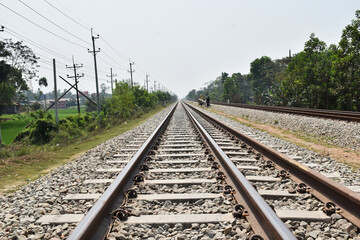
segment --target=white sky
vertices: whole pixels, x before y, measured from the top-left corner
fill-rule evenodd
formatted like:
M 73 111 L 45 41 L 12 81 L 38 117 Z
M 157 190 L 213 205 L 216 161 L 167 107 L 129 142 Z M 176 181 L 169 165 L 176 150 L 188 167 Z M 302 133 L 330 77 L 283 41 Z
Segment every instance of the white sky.
M 355 11 L 360 8 L 360 2 L 356 0 L 335 1 L 331 0 L 290 0 L 251 0 L 177 0 L 102 0 L 46 0 L 51 4 L 87 27 L 92 27 L 100 36 L 95 45 L 101 48 L 98 61 L 100 83 L 105 83 L 110 86 L 106 74 L 110 74 L 110 66 L 117 75 L 118 80 L 130 78 L 128 71 L 130 57 L 135 63 L 135 81 L 143 85 L 146 72 L 150 75 L 150 85 L 153 86 L 155 80 L 180 97 L 184 97 L 192 89 L 198 89 L 205 86 L 207 82 L 212 81 L 224 71 L 230 73 L 238 72 L 245 74 L 249 72 L 250 62 L 259 57 L 266 55 L 274 59 L 287 56 L 290 48 L 294 54 L 300 51 L 312 32 L 327 44 L 338 43 L 343 29 L 355 16 Z M 65 69 L 65 64 L 72 65 L 71 58 L 73 54 L 76 62 L 85 64 L 78 72 L 84 72 L 85 77 L 80 79 L 80 90 L 95 91 L 95 83 L 92 54 L 87 53 L 87 48 L 91 48 L 90 32 L 72 21 L 49 5 L 45 0 L 20 0 L 77 37 L 72 36 L 44 19 L 17 0 L 0 0 L 0 25 L 6 26 L 5 32 L 0 32 L 0 38 L 12 38 L 19 41 L 19 37 L 10 36 L 10 30 L 27 38 L 56 53 L 45 51 L 25 40 L 25 44 L 31 47 L 40 58 L 39 76 L 48 78 L 49 86 L 44 90 L 47 92 L 53 90 L 52 57 L 57 59 L 57 72 L 64 77 L 68 74 L 72 75 L 71 69 Z M 2 4 L 54 33 L 82 46 L 75 45 L 52 35 L 8 10 Z M 69 87 L 58 78 L 60 90 Z

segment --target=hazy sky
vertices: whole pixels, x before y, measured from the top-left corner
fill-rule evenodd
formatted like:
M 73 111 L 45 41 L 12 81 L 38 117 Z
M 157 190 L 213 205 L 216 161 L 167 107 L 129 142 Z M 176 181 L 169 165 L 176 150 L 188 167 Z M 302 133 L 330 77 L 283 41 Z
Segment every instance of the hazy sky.
M 52 58 L 56 58 L 59 75 L 65 76 L 74 73 L 64 65 L 72 65 L 71 58 L 73 54 L 76 63 L 83 63 L 84 67 L 78 70 L 79 73 L 85 73 L 85 77 L 80 79 L 80 90 L 95 91 L 93 56 L 86 51 L 91 47 L 90 27 L 101 37 L 96 41 L 96 46 L 101 48 L 98 61 L 100 83 L 105 83 L 110 86 L 106 74 L 110 74 L 110 66 L 119 80 L 129 78 L 129 58 L 135 62 L 135 81 L 143 86 L 146 72 L 150 75 L 150 85 L 153 86 L 155 80 L 180 97 L 184 97 L 191 89 L 204 87 L 206 83 L 213 80 L 223 72 L 233 73 L 238 72 L 245 74 L 249 72 L 250 62 L 259 57 L 266 55 L 274 59 L 288 55 L 289 48 L 294 53 L 300 52 L 312 32 L 327 44 L 338 43 L 343 28 L 355 18 L 355 11 L 360 8 L 359 0 L 332 1 L 328 0 L 317 1 L 293 0 L 272 1 L 266 0 L 183 0 L 179 1 L 167 0 L 131 0 L 126 1 L 106 0 L 31 0 L 0 0 L 0 25 L 5 26 L 5 31 L 0 33 L 0 39 L 12 37 L 14 41 L 22 38 L 27 45 L 31 47 L 40 58 L 39 77 L 46 76 L 50 85 L 45 91 L 53 90 Z M 3 5 L 51 32 L 50 33 L 31 23 L 7 9 Z M 62 28 L 57 27 L 27 7 L 24 3 Z M 58 78 L 59 88 L 63 89 L 69 87 Z M 48 4 L 49 3 L 78 22 L 76 23 Z M 29 42 L 26 38 L 35 42 Z

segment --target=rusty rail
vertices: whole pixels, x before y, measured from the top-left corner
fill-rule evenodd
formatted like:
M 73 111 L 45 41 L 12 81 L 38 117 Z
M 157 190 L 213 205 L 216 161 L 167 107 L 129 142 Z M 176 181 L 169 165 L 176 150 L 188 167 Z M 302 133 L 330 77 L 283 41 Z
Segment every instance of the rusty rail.
M 134 155 L 126 166 L 102 195 L 74 230 L 68 238 L 68 240 L 89 239 L 103 239 L 105 236 L 111 225 L 112 217 L 110 213 L 121 205 L 125 197 L 126 191 L 133 183 L 133 178 L 139 171 L 140 167 L 155 141 L 158 136 L 165 130 L 177 106 L 177 103 L 173 108 L 159 125 L 145 142 Z
M 333 110 L 319 109 L 298 108 L 294 107 L 285 107 L 273 106 L 255 105 L 235 103 L 214 102 L 211 104 L 216 104 L 220 105 L 236 107 L 242 108 L 246 108 L 258 110 L 277 112 L 293 114 L 303 115 L 315 117 L 326 118 L 346 121 L 355 122 L 360 122 L 360 112 L 342 111 Z
M 215 119 L 203 113 L 192 106 L 187 105 L 204 118 L 213 123 L 219 126 L 237 138 L 245 143 L 263 156 L 265 160 L 269 160 L 276 164 L 275 166 L 279 169 L 287 170 L 291 179 L 298 183 L 304 183 L 312 188 L 311 193 L 322 202 L 327 203 L 332 202 L 340 209 L 339 213 L 360 229 L 360 194 L 357 193 L 313 170 L 284 155 L 254 139 L 247 136 L 235 130 Z
M 286 240 L 296 239 L 290 231 L 260 195 L 248 181 L 235 165 L 223 151 L 186 107 L 184 106 L 186 112 L 198 131 L 206 141 L 208 145 L 219 161 L 220 165 L 219 170 L 226 175 L 226 182 L 232 186 L 235 191 L 234 196 L 238 203 L 242 204 L 249 213 L 246 217 L 256 235 L 260 235 L 264 239 L 288 239 Z

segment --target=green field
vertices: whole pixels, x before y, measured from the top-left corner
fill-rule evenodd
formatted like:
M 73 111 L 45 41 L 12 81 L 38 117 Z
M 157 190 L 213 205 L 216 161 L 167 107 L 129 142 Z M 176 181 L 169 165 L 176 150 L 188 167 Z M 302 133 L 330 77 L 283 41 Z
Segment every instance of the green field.
M 60 109 L 58 110 L 59 118 L 60 119 L 67 117 L 65 116 L 73 115 L 77 115 L 78 113 L 77 107 L 71 107 L 64 109 Z M 55 109 L 51 109 L 47 111 L 52 115 L 52 116 L 55 120 Z M 85 114 L 85 106 L 80 106 L 80 110 L 81 114 Z
M 7 145 L 8 144 L 12 143 L 12 142 L 15 138 L 19 132 L 21 132 L 24 127 L 33 119 L 25 114 L 21 114 L 21 115 L 16 114 L 14 115 L 5 115 L 1 116 L 2 119 L 6 119 L 6 122 L 2 121 L 0 124 L 1 124 L 1 129 L 2 143 Z M 67 116 L 72 115 L 76 115 L 78 114 L 77 109 L 77 107 L 71 107 L 69 108 L 63 109 L 59 109 L 58 113 L 59 115 L 59 119 L 65 118 Z M 56 110 L 52 109 L 48 111 L 53 117 L 55 120 L 55 111 Z M 81 113 L 85 115 L 85 106 L 81 106 Z
M 5 144 L 9 144 L 14 140 L 17 135 L 31 120 L 31 118 L 23 116 L 20 119 L 8 120 L 6 122 L 2 122 L 1 125 L 1 130 L 2 142 Z

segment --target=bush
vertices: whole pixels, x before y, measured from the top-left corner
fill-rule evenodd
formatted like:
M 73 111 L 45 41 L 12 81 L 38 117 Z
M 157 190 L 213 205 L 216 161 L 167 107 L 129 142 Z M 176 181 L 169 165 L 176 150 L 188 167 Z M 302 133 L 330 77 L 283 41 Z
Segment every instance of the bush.
M 41 105 L 37 102 L 35 102 L 31 105 L 31 109 L 34 111 L 41 109 Z
M 29 139 L 31 143 L 35 144 L 39 144 L 48 143 L 50 140 L 51 132 L 58 129 L 57 128 L 56 124 L 53 120 L 47 119 L 37 119 L 33 125 L 32 123 L 32 129 L 31 127 Z

